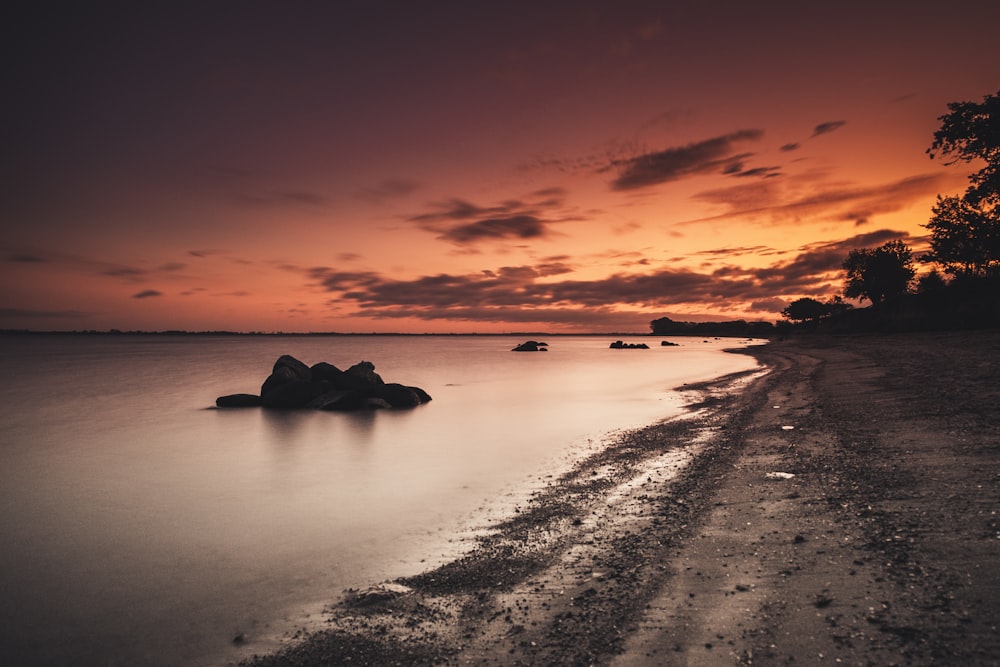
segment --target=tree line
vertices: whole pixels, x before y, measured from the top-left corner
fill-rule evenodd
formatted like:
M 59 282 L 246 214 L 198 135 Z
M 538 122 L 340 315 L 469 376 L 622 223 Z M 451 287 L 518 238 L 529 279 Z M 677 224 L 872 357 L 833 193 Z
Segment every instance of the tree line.
M 970 175 L 968 188 L 962 195 L 938 196 L 930 219 L 924 226 L 929 230 L 930 251 L 919 257 L 900 239 L 890 241 L 878 247 L 853 249 L 841 264 L 846 276 L 842 293 L 824 302 L 808 297 L 793 301 L 781 313 L 792 322 L 816 324 L 823 320 L 882 322 L 913 323 L 941 318 L 954 318 L 951 322 L 935 322 L 939 325 L 960 327 L 964 324 L 994 326 L 1000 324 L 1000 149 L 1000 93 L 994 95 L 986 95 L 981 103 L 959 102 L 948 104 L 949 112 L 939 118 L 941 124 L 927 153 L 933 159 L 940 155 L 949 164 L 981 161 L 985 166 Z M 863 317 L 850 313 L 852 307 L 844 298 L 870 301 L 872 308 Z M 931 265 L 932 269 L 916 279 L 918 263 Z

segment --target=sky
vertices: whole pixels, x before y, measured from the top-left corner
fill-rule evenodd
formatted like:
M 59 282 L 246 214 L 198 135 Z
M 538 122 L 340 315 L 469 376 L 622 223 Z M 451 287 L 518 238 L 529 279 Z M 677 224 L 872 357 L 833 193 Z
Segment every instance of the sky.
M 949 102 L 980 100 L 1000 90 L 1000 2 L 908 2 L 590 2 L 168 1 L 123 2 L 39 0 L 4 2 L 0 174 L 0 328 L 55 330 L 208 330 L 369 333 L 648 332 L 650 320 L 774 320 L 796 298 L 830 299 L 843 288 L 842 262 L 850 250 L 902 239 L 919 253 L 927 248 L 926 224 L 937 194 L 961 194 L 975 165 L 950 164 L 925 154 Z

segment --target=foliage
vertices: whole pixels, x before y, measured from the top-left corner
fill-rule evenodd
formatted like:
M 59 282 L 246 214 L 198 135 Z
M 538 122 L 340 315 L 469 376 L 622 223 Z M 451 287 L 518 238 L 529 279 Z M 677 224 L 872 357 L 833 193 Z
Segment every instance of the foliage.
M 876 305 L 906 293 L 915 274 L 911 249 L 900 240 L 890 241 L 875 249 L 853 249 L 843 263 L 843 267 L 847 272 L 844 291 L 844 295 L 849 298 L 867 299 Z
M 942 292 L 947 287 L 947 283 L 941 273 L 934 269 L 920 277 L 917 284 L 917 294 L 933 294 Z
M 970 175 L 970 185 L 963 196 L 938 197 L 931 220 L 925 225 L 931 232 L 931 251 L 926 259 L 940 263 L 945 272 L 957 276 L 984 278 L 1000 269 L 1000 93 L 985 96 L 982 103 L 960 102 L 948 104 L 949 113 L 939 118 L 941 125 L 928 152 L 933 159 L 936 151 L 953 159 L 948 163 L 982 161 L 986 165 Z
M 941 264 L 946 273 L 984 276 L 1000 265 L 1000 217 L 995 206 L 992 211 L 984 210 L 981 202 L 973 203 L 966 198 L 938 196 L 936 205 L 932 208 L 933 216 L 925 226 L 931 233 L 931 251 L 926 258 Z
M 666 316 L 650 322 L 651 332 L 655 335 L 690 335 L 713 336 L 740 336 L 764 338 L 774 334 L 774 327 L 770 322 L 737 320 L 718 322 L 691 322 L 675 321 Z
M 805 297 L 796 300 L 792 302 L 782 311 L 782 315 L 787 319 L 795 321 L 817 320 L 829 314 L 829 310 L 826 304 L 812 298 Z
M 995 95 L 986 95 L 981 103 L 959 102 L 948 104 L 950 113 L 940 117 L 941 127 L 934 135 L 934 140 L 927 152 L 933 159 L 936 151 L 953 158 L 949 164 L 959 161 L 968 162 L 978 159 L 985 161 L 985 166 L 970 176 L 971 184 L 964 198 L 973 205 L 986 201 L 995 206 L 1000 202 L 1000 91 Z

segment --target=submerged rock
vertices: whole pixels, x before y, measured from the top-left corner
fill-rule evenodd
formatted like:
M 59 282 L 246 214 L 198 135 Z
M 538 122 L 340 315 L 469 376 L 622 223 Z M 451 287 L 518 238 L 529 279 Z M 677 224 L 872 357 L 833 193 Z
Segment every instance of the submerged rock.
M 371 361 L 361 361 L 344 371 L 326 362 L 319 362 L 311 367 L 290 355 L 283 355 L 276 360 L 269 375 L 262 384 L 260 394 L 232 394 L 216 398 L 216 406 L 222 408 L 249 407 L 261 406 L 271 409 L 288 409 L 303 408 L 340 411 L 348 410 L 413 407 L 431 401 L 430 395 L 421 388 L 394 383 L 385 383 Z
M 216 406 L 224 408 L 259 407 L 262 403 L 260 395 L 252 394 L 233 394 L 231 395 L 221 396 L 216 399 Z
M 524 352 L 547 351 L 547 343 L 531 340 L 529 340 L 514 347 L 511 351 Z
M 649 346 L 645 343 L 625 343 L 621 340 L 618 340 L 610 344 L 609 349 L 649 349 Z

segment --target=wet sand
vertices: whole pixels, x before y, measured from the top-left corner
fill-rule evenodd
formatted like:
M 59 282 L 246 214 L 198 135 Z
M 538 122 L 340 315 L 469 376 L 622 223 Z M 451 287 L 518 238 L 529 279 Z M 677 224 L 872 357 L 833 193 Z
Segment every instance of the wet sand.
M 325 630 L 290 639 L 282 651 L 246 661 L 251 666 L 368 664 L 627 665 L 819 664 L 880 665 L 1000 664 L 1000 426 L 1000 332 L 789 339 L 742 351 L 758 358 L 767 370 L 685 388 L 692 402 L 690 415 L 621 435 L 610 446 L 536 494 L 508 519 L 488 527 L 465 556 L 414 577 L 347 592 L 326 610 Z

